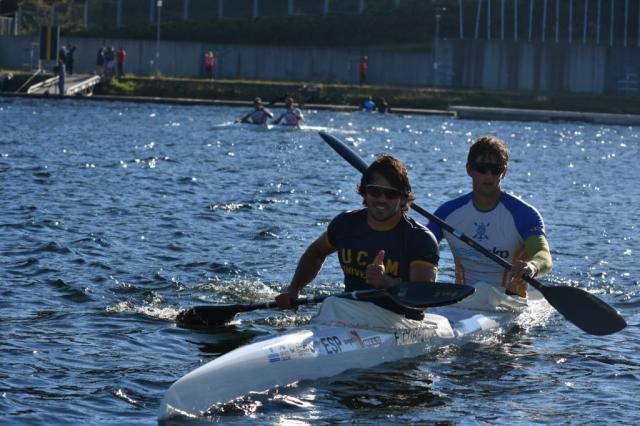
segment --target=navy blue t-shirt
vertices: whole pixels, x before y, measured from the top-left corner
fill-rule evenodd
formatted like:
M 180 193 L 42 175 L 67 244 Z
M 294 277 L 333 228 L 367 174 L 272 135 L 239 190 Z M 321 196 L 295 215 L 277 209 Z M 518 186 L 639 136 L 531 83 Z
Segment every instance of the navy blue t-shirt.
M 409 281 L 410 275 L 410 265 L 415 262 L 421 262 L 437 268 L 439 257 L 439 251 L 437 242 L 433 234 L 425 227 L 404 214 L 399 223 L 391 229 L 381 231 L 372 229 L 367 222 L 367 209 L 361 209 L 342 213 L 335 217 L 329 225 L 327 233 L 329 242 L 337 249 L 340 264 L 344 273 L 345 291 L 353 291 L 371 288 L 365 281 L 366 266 L 372 263 L 380 250 L 385 250 L 384 264 L 385 268 L 385 273 L 400 278 L 404 281 Z

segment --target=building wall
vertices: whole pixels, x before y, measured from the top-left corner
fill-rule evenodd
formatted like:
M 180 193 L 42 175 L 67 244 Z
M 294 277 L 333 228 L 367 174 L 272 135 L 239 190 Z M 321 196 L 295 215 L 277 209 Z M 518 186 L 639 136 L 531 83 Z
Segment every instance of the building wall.
M 637 94 L 640 90 L 640 48 L 616 48 L 533 42 L 458 40 L 440 40 L 436 54 L 429 51 L 403 51 L 367 48 L 316 48 L 226 45 L 164 41 L 160 43 L 159 71 L 162 75 L 181 77 L 201 77 L 203 73 L 203 59 L 205 51 L 212 50 L 216 55 L 215 78 L 234 79 L 281 80 L 354 84 L 358 82 L 358 60 L 363 54 L 369 57 L 369 73 L 366 81 L 372 84 L 427 86 L 463 89 L 553 92 L 560 91 L 606 94 Z M 141 75 L 153 75 L 155 71 L 156 42 L 151 40 L 75 39 L 62 37 L 62 44 L 76 44 L 75 72 L 95 72 L 97 49 L 103 45 L 111 45 L 116 49 L 124 47 L 128 53 L 124 71 Z M 27 36 L 0 36 L 0 67 L 15 69 L 27 69 L 37 67 L 38 38 Z M 44 64 L 47 70 L 54 64 Z

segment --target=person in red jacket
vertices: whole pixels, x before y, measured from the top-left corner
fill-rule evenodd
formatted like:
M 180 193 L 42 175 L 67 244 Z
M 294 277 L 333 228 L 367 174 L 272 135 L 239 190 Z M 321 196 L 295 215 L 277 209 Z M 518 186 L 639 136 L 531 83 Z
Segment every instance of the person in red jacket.
M 121 48 L 116 52 L 117 72 L 117 78 L 121 78 L 123 74 L 124 65 L 125 59 L 127 54 L 125 49 L 123 47 L 119 47 Z
M 360 59 L 359 65 L 360 85 L 361 85 L 366 81 L 366 77 L 368 70 L 368 57 L 363 55 Z
M 205 76 L 209 78 L 209 79 L 213 79 L 214 66 L 215 62 L 215 57 L 212 51 L 208 51 L 205 55 L 204 59 L 205 69 Z

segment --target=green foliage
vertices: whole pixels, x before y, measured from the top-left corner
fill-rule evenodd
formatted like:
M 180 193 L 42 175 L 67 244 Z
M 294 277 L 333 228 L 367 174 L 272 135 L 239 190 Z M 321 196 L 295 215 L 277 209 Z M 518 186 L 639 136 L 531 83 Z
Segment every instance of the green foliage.
M 110 95 L 119 96 L 132 96 L 136 95 L 137 90 L 137 86 L 135 82 L 130 80 L 120 80 L 115 78 L 103 84 L 100 90 L 101 93 Z

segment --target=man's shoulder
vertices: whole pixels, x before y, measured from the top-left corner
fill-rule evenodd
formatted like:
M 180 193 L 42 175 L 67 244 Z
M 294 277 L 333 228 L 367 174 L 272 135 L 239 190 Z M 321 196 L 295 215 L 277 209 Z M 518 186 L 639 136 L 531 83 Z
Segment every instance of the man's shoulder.
M 502 204 L 512 217 L 516 225 L 525 239 L 529 236 L 534 235 L 544 235 L 545 231 L 544 222 L 542 216 L 534 206 L 511 194 L 503 193 L 501 200 Z
M 407 215 L 405 215 L 403 220 L 409 228 L 410 232 L 416 235 L 425 236 L 430 239 L 435 240 L 435 236 L 433 232 L 425 225 L 419 222 L 413 218 Z
M 438 207 L 436 211 L 436 215 L 441 218 L 444 219 L 450 214 L 455 211 L 471 203 L 472 203 L 472 193 L 471 192 L 445 202 Z
M 432 230 L 410 217 L 405 215 L 404 222 L 408 225 L 407 242 L 410 248 L 410 251 L 420 257 L 428 253 L 428 261 L 434 264 L 434 265 L 438 263 L 438 255 L 439 251 L 438 246 L 438 240 Z M 435 253 L 435 259 L 433 256 Z
M 521 213 L 524 212 L 528 212 L 539 216 L 538 210 L 531 204 L 525 201 L 521 198 L 512 193 L 508 193 L 503 191 L 501 195 L 501 202 L 509 211 Z
M 334 219 L 334 220 L 338 219 L 339 220 L 349 221 L 354 220 L 359 220 L 363 217 L 367 218 L 366 217 L 366 211 L 365 207 L 360 209 L 349 210 L 339 213 Z
M 366 214 L 367 214 L 365 209 L 360 209 L 356 210 L 351 210 L 340 213 L 333 218 L 329 224 L 328 229 L 328 234 L 330 242 L 334 245 L 336 245 L 335 238 L 339 235 L 343 236 L 350 234 L 356 230 L 362 230 L 363 226 L 362 225 L 367 223 Z

